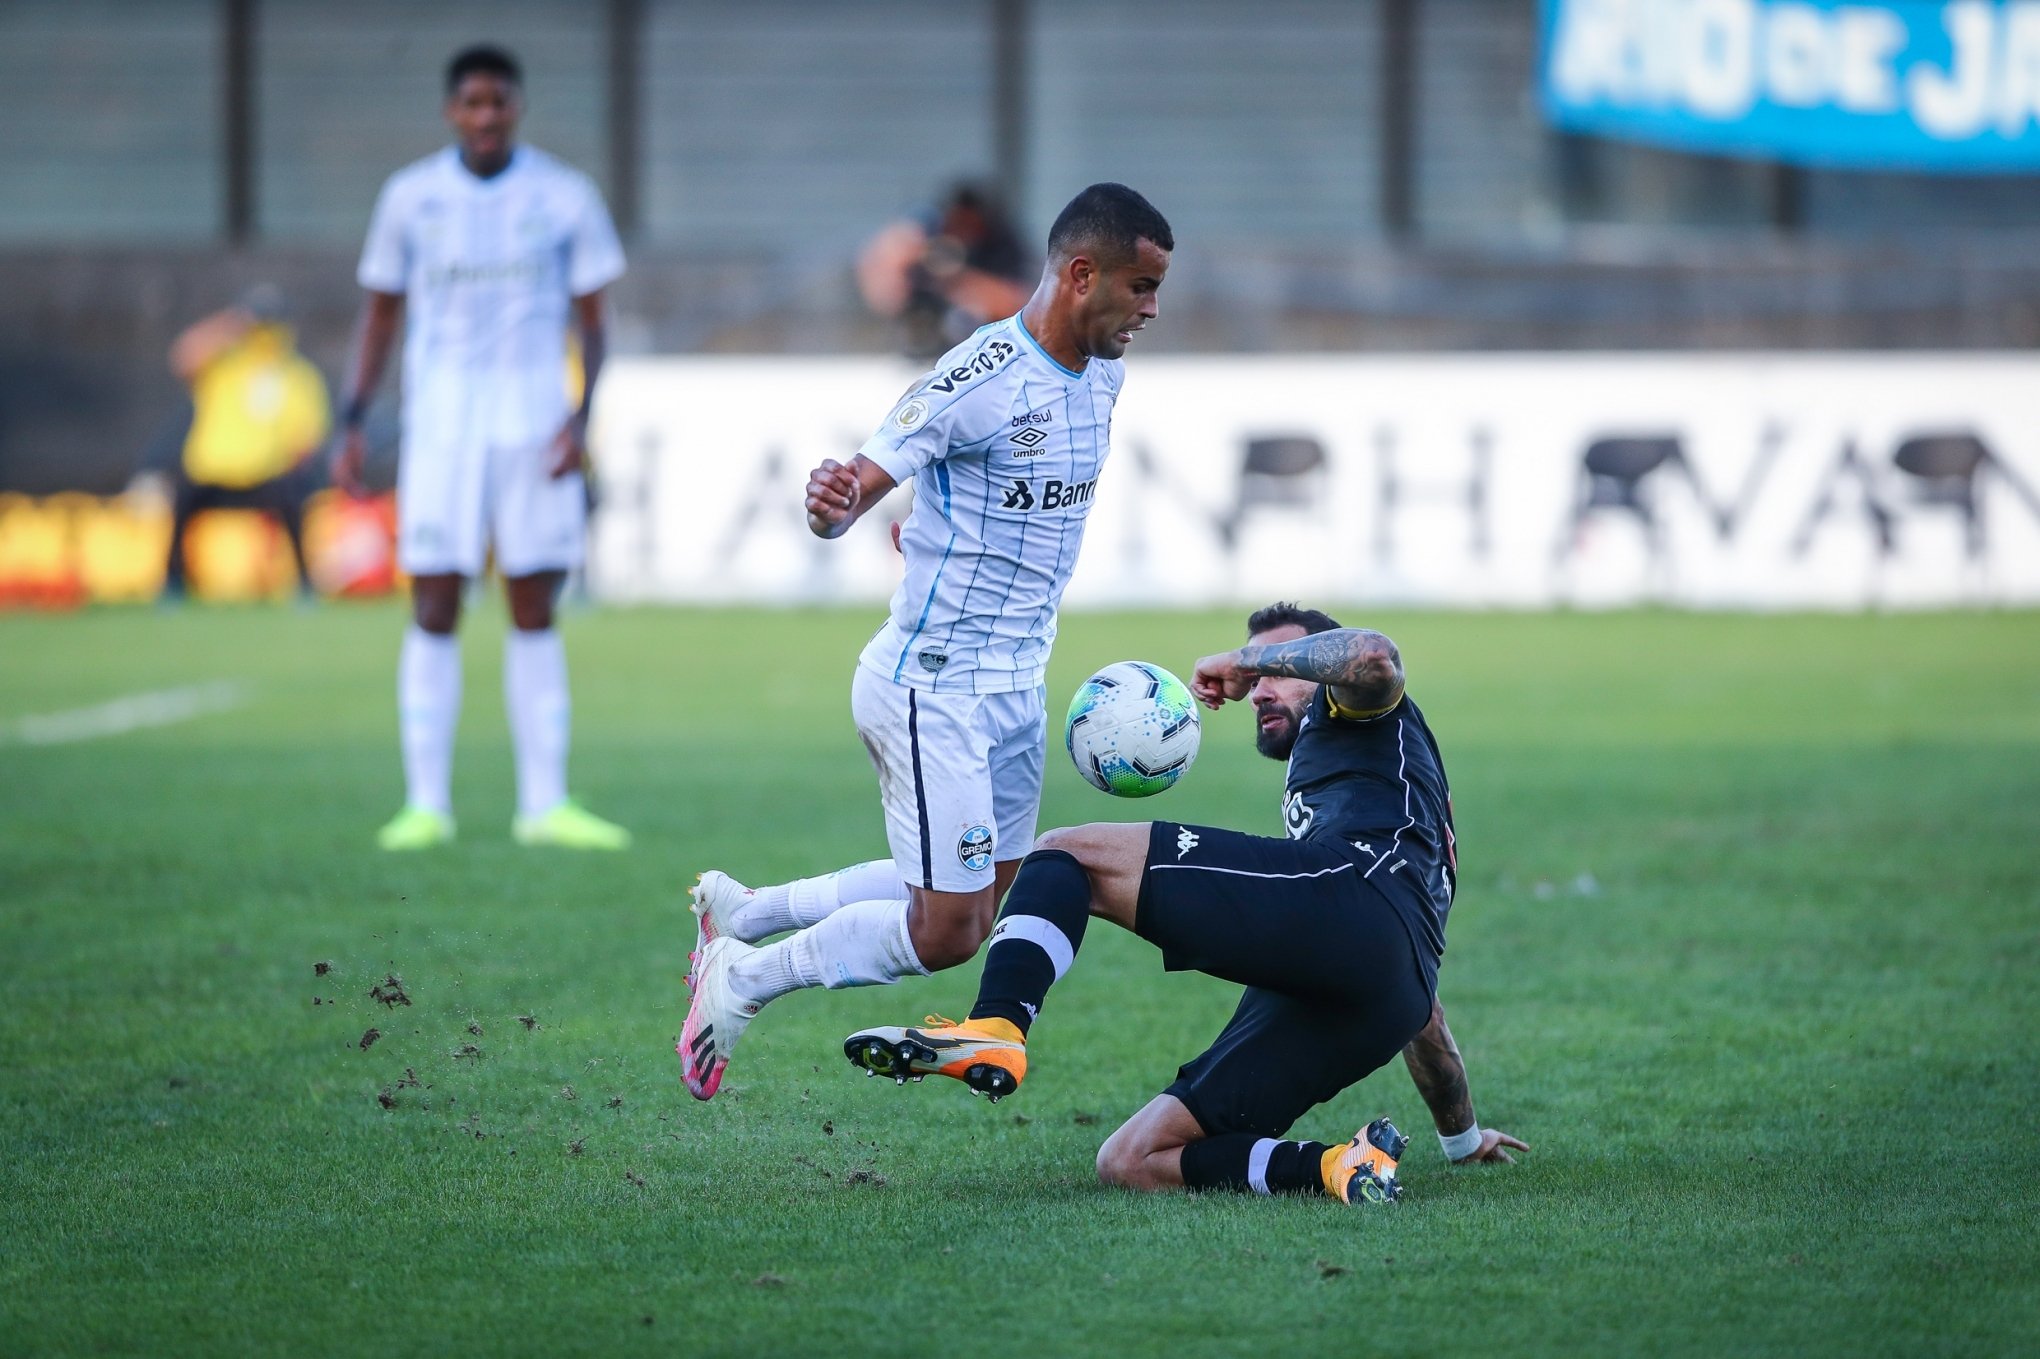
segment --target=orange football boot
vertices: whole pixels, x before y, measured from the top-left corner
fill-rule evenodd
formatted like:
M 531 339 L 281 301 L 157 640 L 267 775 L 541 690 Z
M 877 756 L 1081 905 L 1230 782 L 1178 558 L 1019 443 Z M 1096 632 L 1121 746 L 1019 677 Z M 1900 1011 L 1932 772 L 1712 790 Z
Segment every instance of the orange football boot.
M 994 1017 L 956 1023 L 931 1014 L 921 1027 L 877 1027 L 858 1031 L 845 1039 L 844 1052 L 849 1061 L 873 1076 L 891 1076 L 897 1084 L 921 1080 L 930 1073 L 960 1079 L 971 1091 L 994 1102 L 1017 1091 L 1026 1071 L 1025 1037 L 1012 1022 Z

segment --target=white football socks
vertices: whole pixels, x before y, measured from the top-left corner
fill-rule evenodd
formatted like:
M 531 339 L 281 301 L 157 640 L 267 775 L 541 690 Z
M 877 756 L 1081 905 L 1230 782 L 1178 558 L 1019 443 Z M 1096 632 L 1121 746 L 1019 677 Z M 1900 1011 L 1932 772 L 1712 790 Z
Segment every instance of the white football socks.
M 734 990 L 761 1005 L 795 990 L 822 986 L 830 989 L 889 984 L 904 977 L 929 975 L 912 946 L 907 924 L 908 904 L 905 900 L 878 899 L 854 902 L 839 908 L 819 922 L 777 942 L 762 947 L 732 966 L 730 977 Z
M 429 633 L 413 624 L 405 633 L 400 654 L 398 689 L 401 747 L 405 774 L 407 805 L 451 815 L 450 785 L 454 742 L 462 696 L 461 652 L 456 636 Z
M 570 695 L 563 642 L 555 629 L 528 631 L 511 628 L 505 639 L 503 676 L 505 701 L 514 746 L 518 796 L 518 814 L 522 817 L 537 817 L 559 805 L 567 796 L 566 775 L 570 734 Z
M 752 896 L 733 913 L 732 930 L 740 938 L 751 942 L 787 930 L 803 929 L 820 922 L 848 903 L 872 900 L 906 900 L 907 888 L 891 859 L 880 859 L 853 865 L 832 873 L 754 889 Z

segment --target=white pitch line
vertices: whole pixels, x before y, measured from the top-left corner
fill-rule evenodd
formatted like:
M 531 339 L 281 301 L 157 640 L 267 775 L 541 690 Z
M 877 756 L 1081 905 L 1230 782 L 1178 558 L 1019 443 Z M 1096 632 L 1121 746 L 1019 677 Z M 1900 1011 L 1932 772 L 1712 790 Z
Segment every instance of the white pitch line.
M 251 686 L 241 681 L 223 680 L 194 685 L 137 693 L 92 706 L 22 717 L 0 728 L 0 744 L 43 746 L 106 738 L 148 728 L 167 726 L 239 707 L 248 701 Z

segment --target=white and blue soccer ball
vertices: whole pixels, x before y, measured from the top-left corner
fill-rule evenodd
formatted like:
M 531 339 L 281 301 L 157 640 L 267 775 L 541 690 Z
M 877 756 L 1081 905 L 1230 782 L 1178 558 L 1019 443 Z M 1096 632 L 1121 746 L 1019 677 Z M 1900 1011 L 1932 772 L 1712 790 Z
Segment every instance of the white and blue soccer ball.
M 1093 787 L 1118 797 L 1146 797 L 1172 787 L 1193 764 L 1201 738 L 1201 723 L 1195 700 L 1186 686 L 1169 671 L 1143 661 L 1123 661 L 1104 667 L 1077 689 L 1066 718 L 1066 746 L 1079 773 Z

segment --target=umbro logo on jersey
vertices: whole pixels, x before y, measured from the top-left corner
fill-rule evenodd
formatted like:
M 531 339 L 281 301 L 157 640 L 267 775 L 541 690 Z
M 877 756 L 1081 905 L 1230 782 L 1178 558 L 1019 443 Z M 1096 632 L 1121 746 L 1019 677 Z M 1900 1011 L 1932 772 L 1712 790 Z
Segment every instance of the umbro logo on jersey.
M 1180 827 L 1177 839 L 1178 857 L 1179 861 L 1185 857 L 1190 850 L 1196 848 L 1200 842 L 1199 837 L 1186 827 Z
M 960 385 L 981 376 L 994 372 L 1018 352 L 1016 347 L 1008 341 L 995 339 L 976 352 L 967 363 L 953 367 L 938 375 L 928 382 L 923 389 L 948 394 Z
M 1012 436 L 1012 443 L 1017 447 L 1024 450 L 1033 450 L 1046 441 L 1050 436 L 1039 428 L 1030 427 L 1020 431 Z
M 1088 503 L 1095 495 L 1096 477 L 1082 482 L 1067 483 L 1059 479 L 1050 478 L 1042 485 L 1038 500 L 1031 482 L 1020 478 L 1013 479 L 1003 493 L 1000 509 L 1028 511 L 1038 508 L 1045 511 L 1065 509 Z

